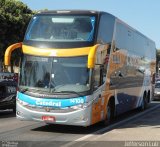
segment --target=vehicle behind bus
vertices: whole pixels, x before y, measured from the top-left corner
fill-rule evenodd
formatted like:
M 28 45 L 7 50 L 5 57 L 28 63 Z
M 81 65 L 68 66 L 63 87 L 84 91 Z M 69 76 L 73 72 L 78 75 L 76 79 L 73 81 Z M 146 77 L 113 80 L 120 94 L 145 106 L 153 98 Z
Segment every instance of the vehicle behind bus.
M 0 81 L 0 110 L 4 110 L 11 109 L 14 111 L 12 112 L 16 112 L 16 98 L 17 86 L 17 82 L 11 79 L 5 79 L 7 78 L 7 74 L 11 75 L 9 73 L 5 74 L 7 73 L 1 73 L 0 75 L 3 75 L 4 78 L 1 78 Z M 9 78 L 11 77 L 10 75 Z

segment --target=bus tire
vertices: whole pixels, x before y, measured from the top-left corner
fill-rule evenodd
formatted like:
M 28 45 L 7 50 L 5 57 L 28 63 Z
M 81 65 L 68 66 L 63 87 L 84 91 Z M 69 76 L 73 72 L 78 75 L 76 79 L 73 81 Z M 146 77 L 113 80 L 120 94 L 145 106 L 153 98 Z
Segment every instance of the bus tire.
M 107 106 L 106 107 L 106 111 L 107 111 L 105 120 L 103 122 L 104 125 L 107 126 L 110 124 L 111 124 L 112 120 L 113 122 L 114 116 L 114 110 L 115 106 L 114 108 L 114 103 L 113 99 L 109 101 Z
M 146 94 L 144 93 L 142 102 L 140 108 L 141 111 L 143 111 L 147 108 L 148 104 L 148 99 Z
M 150 91 L 148 91 L 147 98 L 148 105 L 150 103 L 151 99 Z

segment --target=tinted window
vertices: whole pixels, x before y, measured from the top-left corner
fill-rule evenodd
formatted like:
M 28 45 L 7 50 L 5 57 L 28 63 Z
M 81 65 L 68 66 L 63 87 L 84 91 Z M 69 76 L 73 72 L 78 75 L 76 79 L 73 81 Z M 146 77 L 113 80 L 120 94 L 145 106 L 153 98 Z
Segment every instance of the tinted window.
M 114 25 L 114 21 L 115 21 L 114 17 L 109 15 L 110 14 L 102 14 L 100 18 L 99 24 L 98 33 L 97 41 L 100 43 L 111 43 L 113 34 Z
M 65 16 L 57 15 L 59 16 L 49 15 L 50 16 L 44 15 L 42 15 L 38 16 L 34 16 L 30 24 L 25 37 L 25 40 L 46 41 L 57 42 L 74 42 L 89 41 L 89 42 L 93 41 L 93 37 L 95 29 L 95 24 L 96 20 L 94 16 Z

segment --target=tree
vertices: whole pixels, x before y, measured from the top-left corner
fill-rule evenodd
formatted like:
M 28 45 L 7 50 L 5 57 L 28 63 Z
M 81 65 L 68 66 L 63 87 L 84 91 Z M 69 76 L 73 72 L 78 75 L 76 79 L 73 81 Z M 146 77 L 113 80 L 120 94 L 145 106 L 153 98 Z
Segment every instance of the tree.
M 32 10 L 29 9 L 27 5 L 26 5 L 20 1 L 16 0 L 0 0 L 0 39 L 0 59 L 3 61 L 5 51 L 7 47 L 14 43 L 21 42 L 23 41 L 24 34 L 29 21 L 33 14 Z M 18 51 L 19 50 L 15 51 L 12 57 L 11 63 L 13 63 L 13 61 L 17 61 L 18 58 L 17 58 L 20 54 L 20 50 Z

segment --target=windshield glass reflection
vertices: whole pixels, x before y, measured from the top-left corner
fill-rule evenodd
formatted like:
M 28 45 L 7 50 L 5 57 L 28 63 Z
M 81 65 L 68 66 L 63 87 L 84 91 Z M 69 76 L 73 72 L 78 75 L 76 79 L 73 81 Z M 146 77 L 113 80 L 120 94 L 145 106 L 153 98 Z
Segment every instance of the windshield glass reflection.
M 77 16 L 71 15 L 72 16 L 66 15 L 68 16 L 58 15 L 36 15 L 38 16 L 34 16 L 28 28 L 26 33 L 25 40 L 40 41 L 62 42 L 77 42 L 86 41 L 90 42 L 93 41 L 93 37 L 95 30 L 95 16 L 81 16 L 75 15 Z
M 24 56 L 22 60 L 20 76 L 20 87 L 24 89 L 24 88 L 40 90 L 43 92 L 52 92 L 50 93 L 66 91 L 84 92 L 89 90 L 89 71 L 87 67 L 87 56 L 80 57 L 60 58 L 50 58 L 40 57 L 28 56 Z

